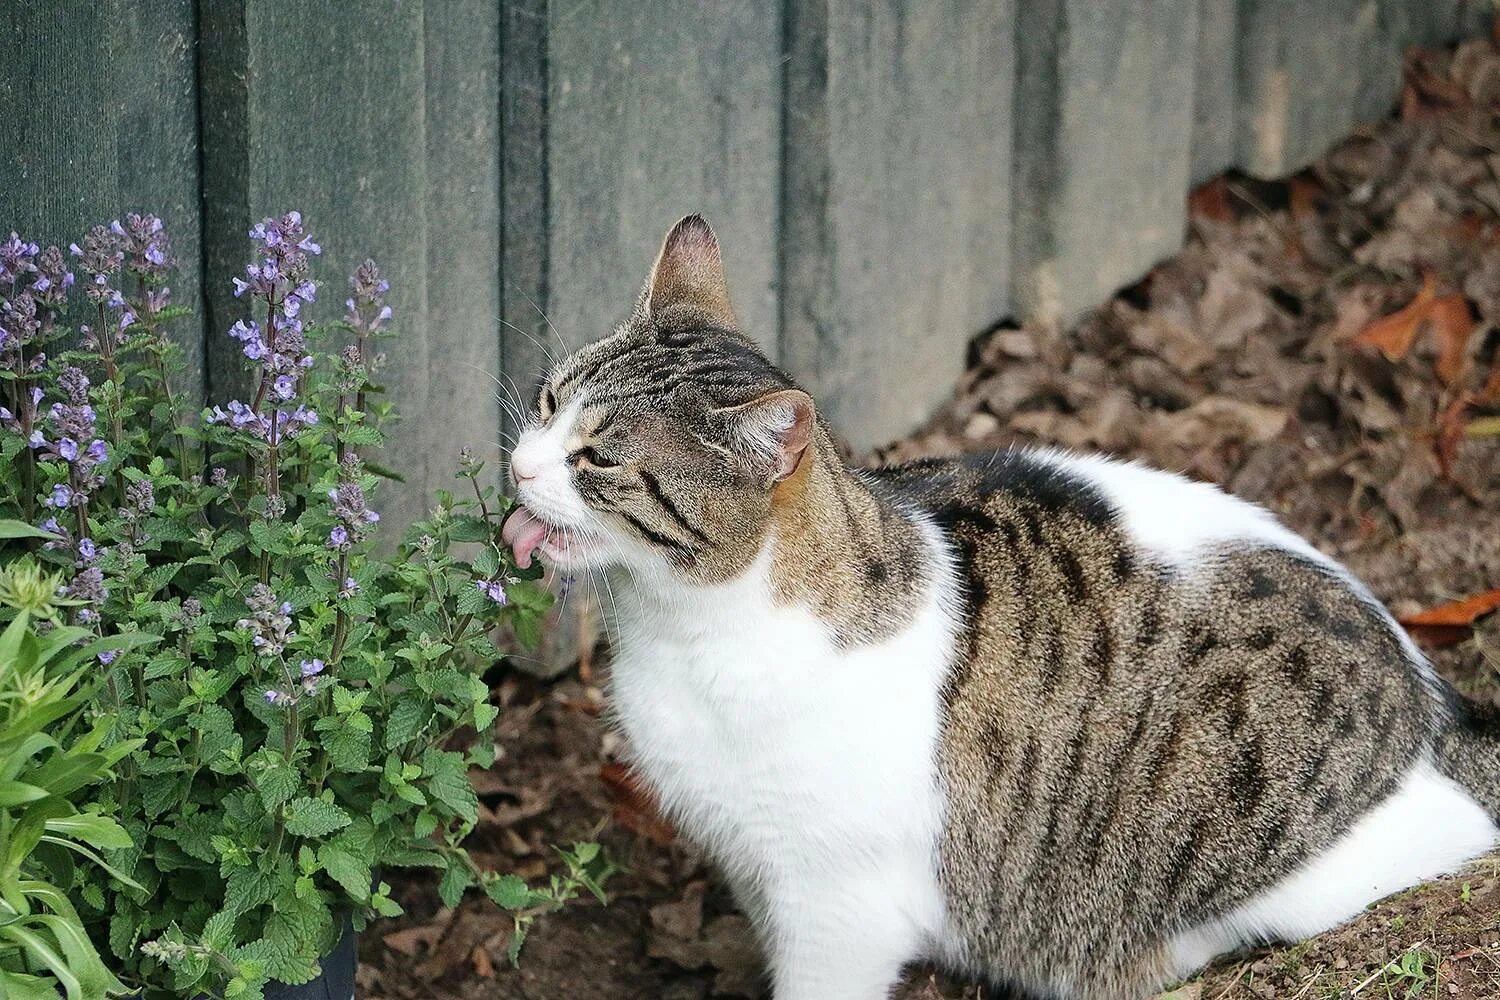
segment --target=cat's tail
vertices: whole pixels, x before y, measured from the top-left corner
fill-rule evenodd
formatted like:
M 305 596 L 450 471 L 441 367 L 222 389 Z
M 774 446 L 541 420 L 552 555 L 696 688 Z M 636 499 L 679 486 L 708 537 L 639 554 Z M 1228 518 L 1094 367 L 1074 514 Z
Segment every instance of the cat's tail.
M 1500 825 L 1500 710 L 1493 705 L 1469 700 L 1452 691 L 1448 691 L 1448 721 L 1433 743 L 1438 770 L 1463 787 Z

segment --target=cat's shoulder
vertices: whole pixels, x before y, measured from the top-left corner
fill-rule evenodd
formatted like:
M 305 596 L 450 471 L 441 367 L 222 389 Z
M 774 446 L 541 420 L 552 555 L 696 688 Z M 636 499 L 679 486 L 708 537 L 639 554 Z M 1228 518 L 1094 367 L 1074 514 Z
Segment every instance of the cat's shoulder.
M 970 516 L 994 502 L 1017 501 L 1045 512 L 1070 513 L 1100 527 L 1119 529 L 1135 544 L 1169 565 L 1187 565 L 1207 550 L 1239 545 L 1281 549 L 1326 565 L 1328 560 L 1304 539 L 1285 527 L 1265 508 L 1234 496 L 1213 485 L 1133 461 L 1049 448 L 1014 448 L 906 463 L 871 472 L 872 480 L 906 501 L 926 510 L 939 524 Z

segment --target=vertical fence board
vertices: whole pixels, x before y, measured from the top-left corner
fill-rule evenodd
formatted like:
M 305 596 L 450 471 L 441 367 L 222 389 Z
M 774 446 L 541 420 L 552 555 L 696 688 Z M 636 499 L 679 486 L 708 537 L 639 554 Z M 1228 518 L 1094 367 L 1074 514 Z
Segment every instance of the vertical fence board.
M 92 4 L 27 2 L 10 5 L 0 47 L 0 146 L 0 228 L 17 230 L 40 243 L 67 246 L 93 224 L 119 217 L 129 211 L 154 212 L 165 219 L 181 269 L 173 284 L 174 302 L 200 311 L 199 196 L 195 75 L 192 50 L 194 23 L 192 0 L 165 0 L 146 11 L 127 3 Z M 194 398 L 201 397 L 203 376 L 201 317 L 179 319 L 171 331 L 185 351 L 184 387 Z
M 495 469 L 501 423 L 495 381 L 500 369 L 500 294 L 499 11 L 495 0 L 454 0 L 435 13 L 430 7 L 425 18 L 426 120 L 426 213 L 428 258 L 426 335 L 429 345 L 428 378 L 433 388 L 426 411 L 410 417 L 447 427 L 428 475 L 433 482 L 450 481 L 457 447 L 468 444 Z M 450 434 L 455 426 L 462 432 L 459 440 Z M 407 326 L 408 336 L 424 332 Z
M 391 429 L 382 463 L 400 469 L 407 479 L 385 502 L 398 524 L 421 515 L 435 486 L 448 485 L 460 446 L 490 447 L 500 422 L 487 370 L 496 366 L 498 191 L 494 123 L 498 102 L 496 12 L 477 6 L 460 19 L 446 13 L 429 28 L 418 0 L 393 4 L 365 0 L 315 8 L 250 3 L 210 4 L 214 31 L 205 30 L 200 67 L 205 79 L 206 185 L 225 205 L 211 222 L 210 257 L 226 269 L 212 275 L 211 379 L 217 396 L 244 389 L 243 366 L 234 343 L 221 334 L 244 309 L 229 293 L 227 276 L 240 268 L 252 249 L 244 233 L 258 218 L 298 208 L 325 249 L 317 271 L 326 284 L 311 317 L 330 321 L 341 315 L 347 276 L 366 255 L 374 258 L 390 280 L 396 337 L 380 342 L 387 363 L 378 377 L 404 418 Z
M 629 312 L 668 225 L 684 214 L 701 211 L 714 224 L 723 245 L 735 309 L 744 331 L 774 349 L 777 310 L 775 293 L 780 103 L 780 18 L 775 5 L 748 0 L 705 5 L 689 0 L 634 5 L 580 0 L 549 5 L 547 30 L 548 104 L 548 315 L 562 338 L 573 346 L 604 334 Z
M 540 374 L 548 367 L 549 353 L 560 349 L 541 312 L 549 302 L 548 267 L 547 0 L 503 0 L 501 27 L 501 309 L 502 323 L 501 356 L 503 377 L 524 405 L 530 403 Z M 508 433 L 516 433 L 516 419 L 504 413 L 502 426 Z
M 1234 164 L 1236 154 L 1238 95 L 1238 0 L 1199 0 L 1192 142 L 1191 183 L 1196 185 L 1220 173 Z
M 836 0 L 791 0 L 785 151 L 783 363 L 810 384 L 837 428 L 859 449 L 884 443 L 927 416 L 963 368 L 968 339 L 1007 314 L 1011 200 L 1010 183 L 1014 8 L 1010 2 L 964 7 Z
M 1360 119 L 1361 105 L 1369 106 L 1372 89 L 1366 80 L 1392 73 L 1385 57 L 1368 75 L 1359 68 L 1382 51 L 1379 0 L 1309 0 L 1289 4 L 1286 0 L 1242 0 L 1239 67 L 1240 71 L 1241 109 L 1239 155 L 1242 167 L 1259 176 L 1281 176 L 1299 169 L 1348 132 Z
M 1184 223 L 1184 195 L 1190 180 L 1198 0 L 1166 0 L 1148 5 L 1121 0 L 1030 0 L 1020 5 L 1016 24 L 1019 68 L 1015 186 L 1016 224 L 1014 297 L 1029 315 L 1062 322 L 1105 298 L 1181 245 Z

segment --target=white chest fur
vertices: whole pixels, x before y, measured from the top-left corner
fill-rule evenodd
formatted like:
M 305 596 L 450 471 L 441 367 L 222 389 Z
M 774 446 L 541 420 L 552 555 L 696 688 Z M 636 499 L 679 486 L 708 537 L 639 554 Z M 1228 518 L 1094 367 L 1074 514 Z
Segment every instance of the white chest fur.
M 822 622 L 807 609 L 774 605 L 768 586 L 769 557 L 764 556 L 747 575 L 728 585 L 666 594 L 620 580 L 612 704 L 636 765 L 685 834 L 712 854 L 763 931 L 775 965 L 795 961 L 795 943 L 778 941 L 777 912 L 795 907 L 805 928 L 808 906 L 829 908 L 828 921 L 883 922 L 881 947 L 913 953 L 932 941 L 942 928 L 943 906 L 934 868 L 942 807 L 935 760 L 940 722 L 940 692 L 952 648 L 951 621 L 936 588 L 903 631 L 880 643 L 846 650 L 836 647 Z

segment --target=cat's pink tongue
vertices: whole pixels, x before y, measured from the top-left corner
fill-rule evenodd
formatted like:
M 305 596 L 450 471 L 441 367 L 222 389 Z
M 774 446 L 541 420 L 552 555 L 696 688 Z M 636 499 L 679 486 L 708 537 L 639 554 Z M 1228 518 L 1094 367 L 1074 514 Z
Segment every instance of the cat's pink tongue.
M 538 519 L 524 506 L 518 506 L 511 513 L 502 526 L 501 535 L 503 541 L 511 547 L 518 567 L 524 569 L 529 567 L 533 554 L 546 538 L 548 527 L 545 523 Z

